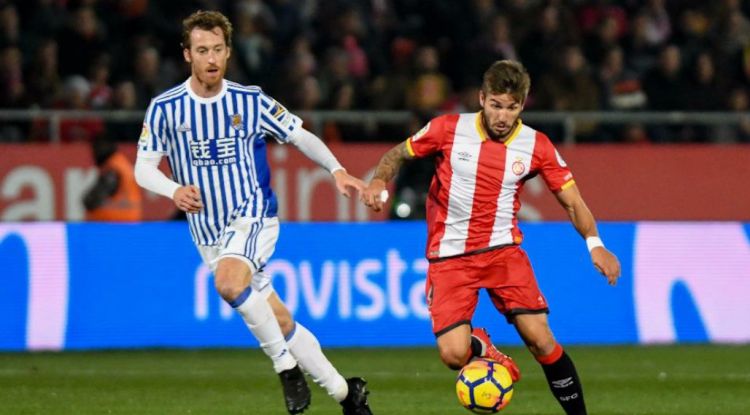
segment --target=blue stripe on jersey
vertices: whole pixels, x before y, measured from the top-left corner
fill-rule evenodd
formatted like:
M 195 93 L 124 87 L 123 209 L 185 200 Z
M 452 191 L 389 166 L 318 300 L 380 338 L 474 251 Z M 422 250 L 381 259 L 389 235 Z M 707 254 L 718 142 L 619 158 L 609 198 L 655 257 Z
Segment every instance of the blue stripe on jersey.
M 229 182 L 229 194 L 232 198 L 231 205 L 235 206 L 239 205 L 239 201 L 237 189 L 235 187 L 235 176 L 233 170 L 237 166 L 226 166 L 224 169 L 224 173 L 228 180 L 223 180 Z M 225 202 L 225 223 L 228 223 L 231 219 L 232 212 L 228 208 L 227 204 Z M 231 126 L 224 120 L 224 128 L 223 132 L 224 136 L 230 136 L 231 130 L 230 132 Z M 226 100 L 222 100 L 222 114 L 227 114 L 229 113 Z M 226 191 L 223 187 L 222 191 Z
M 275 133 L 281 138 L 285 139 L 287 137 L 288 133 L 283 130 L 276 125 L 277 124 L 264 114 L 263 115 L 262 113 L 261 118 L 268 126 L 272 128 Z
M 205 188 L 202 182 L 202 177 L 199 170 L 196 169 L 195 174 L 196 177 L 191 177 L 191 184 L 195 184 L 199 187 L 202 201 L 204 205 L 202 210 L 195 215 L 195 223 L 201 236 L 201 241 L 211 240 L 208 228 L 204 225 L 205 221 L 207 205 L 209 202 L 205 197 Z M 197 134 L 196 109 L 196 102 L 191 99 L 189 100 L 190 106 L 190 114 L 191 130 L 192 134 Z M 187 168 L 192 173 L 194 167 L 190 164 L 192 159 L 192 153 L 188 159 L 189 166 L 188 164 Z M 190 144 L 188 135 L 188 149 Z
M 216 223 L 228 223 L 228 203 L 227 198 L 232 197 L 232 194 L 227 193 L 226 189 L 227 185 L 224 179 L 224 172 L 232 166 L 215 166 L 214 170 L 219 178 L 219 184 L 223 197 L 220 198 L 222 206 L 221 219 Z M 220 127 L 218 115 L 218 106 L 216 102 L 211 104 L 212 120 L 214 126 L 215 138 L 224 137 L 229 136 L 226 134 L 220 134 Z M 226 123 L 226 118 L 221 121 Z
M 277 203 L 276 198 L 270 187 L 270 181 L 271 177 L 270 170 L 267 159 L 267 150 L 265 140 L 257 140 L 253 150 L 255 163 L 256 173 L 260 187 L 263 191 L 265 204 L 264 209 L 264 215 L 275 216 L 277 209 Z

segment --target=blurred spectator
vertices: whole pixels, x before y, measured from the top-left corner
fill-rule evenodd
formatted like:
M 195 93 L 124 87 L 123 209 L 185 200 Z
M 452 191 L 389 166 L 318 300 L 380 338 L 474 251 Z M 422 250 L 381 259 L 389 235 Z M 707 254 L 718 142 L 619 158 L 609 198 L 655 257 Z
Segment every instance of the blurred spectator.
M 235 27 L 235 38 L 233 42 L 233 50 L 234 54 L 233 58 L 244 71 L 253 84 L 263 84 L 269 75 L 272 62 L 273 44 L 266 34 L 267 27 L 263 19 L 254 17 L 248 13 L 240 16 Z
M 117 144 L 107 139 L 100 138 L 92 142 L 92 155 L 98 170 L 98 177 L 96 183 L 84 194 L 83 203 L 86 210 L 86 221 L 120 222 L 129 221 L 140 221 L 142 217 L 142 197 L 140 188 L 136 184 L 133 171 L 133 164 L 122 153 L 117 150 Z
M 61 82 L 58 70 L 58 46 L 55 40 L 50 38 L 42 41 L 36 51 L 29 72 L 29 99 L 35 105 L 44 108 L 50 108 L 59 100 L 59 96 L 61 89 Z
M 439 71 L 440 64 L 437 49 L 430 46 L 423 46 L 416 52 L 414 74 L 410 81 L 407 96 L 407 105 L 412 109 L 423 112 L 435 111 L 440 107 L 449 96 L 451 87 L 449 79 Z
M 519 59 L 516 47 L 511 38 L 509 21 L 504 15 L 495 15 L 491 20 L 483 34 L 474 42 L 469 47 L 470 51 L 470 55 L 466 65 L 470 67 L 466 74 L 466 77 L 473 80 L 481 80 L 483 74 L 487 67 L 496 61 L 506 59 L 515 60 Z
M 20 49 L 15 46 L 8 46 L 0 50 L 0 88 L 3 92 L 0 96 L 0 107 L 5 108 L 23 108 L 28 106 L 26 95 L 26 88 L 23 77 L 22 56 Z
M 640 75 L 644 74 L 654 66 L 657 58 L 659 48 L 649 40 L 648 29 L 648 16 L 644 13 L 639 13 L 634 18 L 631 25 L 631 33 L 623 40 L 624 50 L 626 57 L 626 66 Z
M 138 106 L 145 109 L 149 103 L 151 98 L 174 84 L 172 77 L 166 74 L 164 69 L 160 63 L 160 56 L 158 50 L 154 47 L 146 47 L 137 52 L 136 58 L 133 62 L 133 67 L 135 76 L 134 81 Z
M 16 7 L 12 4 L 9 3 L 5 4 L 0 4 L 0 45 L 19 45 L 22 40 L 18 13 Z
M 674 45 L 668 45 L 660 51 L 658 66 L 645 75 L 643 80 L 643 84 L 648 100 L 649 109 L 660 111 L 671 111 L 683 109 L 685 101 L 686 85 L 682 72 L 682 66 L 680 49 Z
M 138 139 L 142 125 L 138 120 L 111 120 L 106 123 L 105 135 L 110 141 L 121 142 L 134 142 Z M 116 84 L 112 96 L 112 110 L 136 111 L 143 109 L 137 105 L 137 100 L 134 83 L 129 80 L 125 80 Z
M 85 118 L 69 118 L 63 119 L 60 123 L 60 138 L 61 142 L 86 142 L 90 143 L 104 132 L 104 123 L 99 117 L 87 117 Z M 63 100 L 61 103 L 61 109 L 80 110 L 89 110 L 90 107 L 88 99 L 91 92 L 91 86 L 87 80 L 81 76 L 76 75 L 66 79 L 63 89 Z
M 400 110 L 406 107 L 406 91 L 408 87 L 410 75 L 410 66 L 416 46 L 414 40 L 399 37 L 393 40 L 391 47 L 391 68 L 385 73 L 375 78 L 371 85 L 370 93 L 371 107 L 377 110 Z
M 561 24 L 560 19 L 560 12 L 558 8 L 551 6 L 547 6 L 542 10 L 537 23 L 538 26 L 530 32 L 521 45 L 520 50 L 521 59 L 528 71 L 532 79 L 540 79 L 544 74 L 548 73 L 550 68 L 554 67 L 555 63 L 553 59 L 562 48 L 573 41 L 572 37 Z
M 647 0 L 646 5 L 642 12 L 645 18 L 646 39 L 651 45 L 660 46 L 666 43 L 672 33 L 672 26 L 671 19 L 665 5 L 665 0 Z
M 730 110 L 740 115 L 740 120 L 738 126 L 730 125 L 726 125 L 720 126 L 715 133 L 715 141 L 722 143 L 750 143 L 750 94 L 747 89 L 738 87 L 730 91 L 728 95 L 728 106 Z
M 534 109 L 539 109 L 559 111 L 594 111 L 599 110 L 600 96 L 599 89 L 594 77 L 578 45 L 569 45 L 557 54 L 558 58 L 557 70 L 542 76 L 534 95 Z M 589 122 L 580 122 L 576 124 L 575 133 L 582 140 L 592 140 L 596 129 L 596 124 Z M 561 131 L 550 130 L 551 137 L 562 137 Z
M 601 94 L 602 94 L 601 105 L 603 109 L 619 111 L 641 109 L 645 107 L 646 101 L 646 96 L 642 88 L 641 83 L 636 73 L 625 68 L 624 63 L 624 55 L 621 47 L 613 47 L 606 52 L 600 68 L 598 76 Z
M 107 50 L 107 41 L 104 29 L 100 23 L 93 8 L 84 6 L 77 9 L 70 18 L 67 26 L 59 36 L 59 56 L 64 58 L 59 60 L 61 76 L 66 77 L 72 75 L 86 75 L 100 55 Z
M 110 72 L 110 60 L 108 55 L 102 55 L 90 69 L 88 78 L 91 89 L 88 100 L 92 109 L 104 109 L 109 107 L 112 97 L 112 89 L 109 84 Z

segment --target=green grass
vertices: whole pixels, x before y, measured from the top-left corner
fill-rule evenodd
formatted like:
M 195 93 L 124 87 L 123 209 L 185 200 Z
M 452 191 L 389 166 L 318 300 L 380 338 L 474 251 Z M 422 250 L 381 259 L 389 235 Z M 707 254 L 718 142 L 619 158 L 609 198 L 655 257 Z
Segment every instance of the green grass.
M 259 350 L 167 350 L 43 353 L 0 353 L 0 414 L 285 414 L 278 378 L 272 372 L 270 363 Z M 598 415 L 615 414 L 685 414 L 750 414 L 750 346 L 694 346 L 661 347 L 571 347 L 567 349 L 576 363 L 583 381 L 589 413 Z M 434 349 L 334 349 L 327 352 L 344 376 L 361 375 L 367 378 L 372 391 L 371 405 L 376 415 L 420 414 L 469 414 L 457 404 L 454 391 L 455 373 L 442 366 Z M 561 410 L 549 392 L 541 370 L 526 351 L 519 348 L 503 348 L 515 357 L 523 372 L 524 379 L 517 385 L 513 400 L 503 414 L 562 414 Z M 305 414 L 337 414 L 341 410 L 319 387 L 313 386 L 313 405 Z

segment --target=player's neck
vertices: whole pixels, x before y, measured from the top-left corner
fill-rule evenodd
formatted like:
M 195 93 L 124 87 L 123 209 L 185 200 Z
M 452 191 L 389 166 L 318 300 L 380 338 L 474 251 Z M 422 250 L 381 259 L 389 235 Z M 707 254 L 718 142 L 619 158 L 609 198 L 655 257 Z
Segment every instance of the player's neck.
M 202 98 L 211 98 L 217 95 L 222 92 L 223 86 L 223 79 L 219 82 L 215 84 L 209 84 L 202 82 L 194 75 L 192 75 L 189 83 L 190 87 L 194 94 Z
M 514 123 L 513 126 L 508 132 L 508 133 L 502 136 L 493 133 L 491 129 L 487 126 L 484 114 L 481 114 L 481 125 L 483 130 L 485 134 L 490 140 L 495 141 L 500 143 L 504 143 L 506 141 L 511 137 L 518 127 L 520 123 L 518 118 Z

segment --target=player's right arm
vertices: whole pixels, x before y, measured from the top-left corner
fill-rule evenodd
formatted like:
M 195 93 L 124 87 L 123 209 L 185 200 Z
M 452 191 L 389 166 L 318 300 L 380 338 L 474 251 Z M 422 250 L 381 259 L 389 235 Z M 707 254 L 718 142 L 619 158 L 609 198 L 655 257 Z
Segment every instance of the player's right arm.
M 403 142 L 397 145 L 384 154 L 377 166 L 373 177 L 361 195 L 361 199 L 364 204 L 377 212 L 382 210 L 385 201 L 380 198 L 387 184 L 398 172 L 404 161 L 425 156 L 440 151 L 445 136 L 444 127 L 446 116 L 444 115 L 436 118 L 427 123 L 423 128 Z
M 388 183 L 397 173 L 405 160 L 414 159 L 413 155 L 408 152 L 408 140 L 395 146 L 383 155 L 377 166 L 373 177 L 369 184 L 362 193 L 361 198 L 365 205 L 377 212 L 382 210 L 384 202 L 380 196 Z
M 150 191 L 172 199 L 177 208 L 188 213 L 197 213 L 202 207 L 199 189 L 193 185 L 183 186 L 167 177 L 159 168 L 162 157 L 166 154 L 166 142 L 163 127 L 165 123 L 160 108 L 152 101 L 147 111 L 138 145 L 138 151 L 134 171 L 135 179 L 138 185 Z

